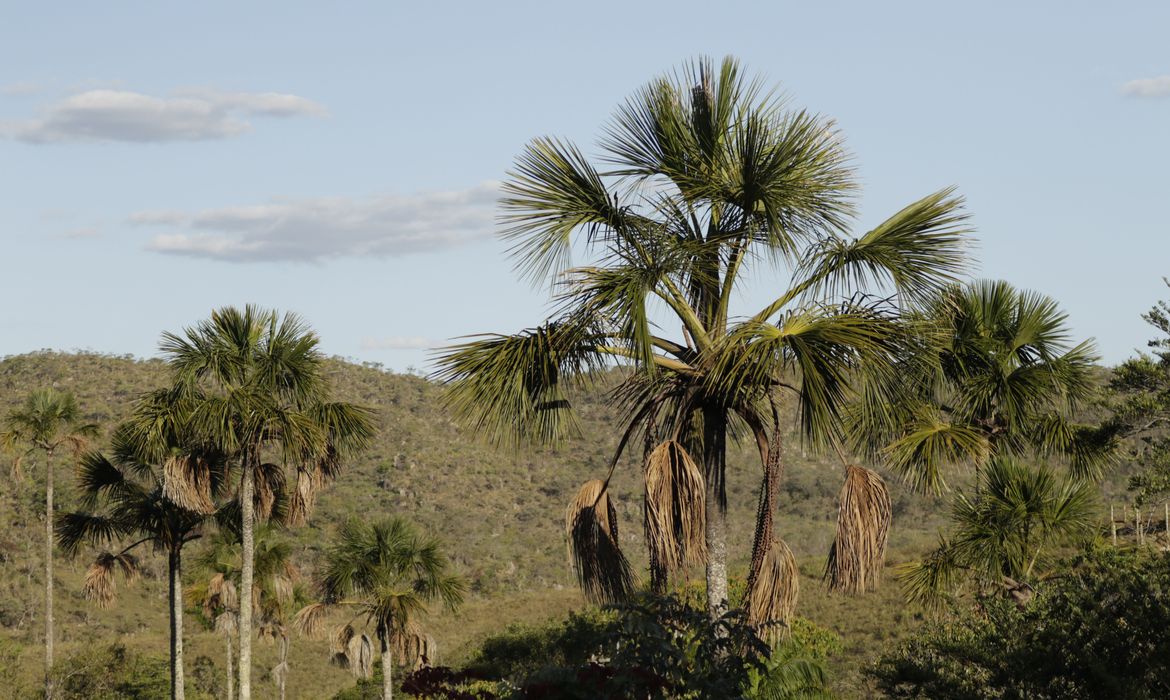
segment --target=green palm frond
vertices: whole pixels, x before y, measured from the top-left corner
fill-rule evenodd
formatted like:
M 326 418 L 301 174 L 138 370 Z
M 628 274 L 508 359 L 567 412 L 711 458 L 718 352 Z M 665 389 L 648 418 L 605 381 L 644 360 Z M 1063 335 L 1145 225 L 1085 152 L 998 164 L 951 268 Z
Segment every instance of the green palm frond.
M 596 345 L 596 336 L 590 329 L 568 322 L 551 323 L 510 336 L 491 335 L 450 347 L 441 353 L 437 360 L 440 369 L 434 376 L 447 386 L 446 403 L 456 414 L 473 425 L 478 432 L 499 443 L 513 443 L 529 440 L 554 443 L 564 438 L 575 424 L 568 393 L 569 386 L 583 379 L 591 371 L 604 366 Z
M 823 239 L 807 258 L 802 271 L 811 293 L 838 296 L 857 290 L 876 291 L 890 287 L 913 301 L 922 301 L 935 295 L 947 285 L 955 282 L 966 272 L 971 231 L 967 226 L 967 215 L 962 212 L 963 199 L 953 195 L 954 189 L 948 188 L 928 196 L 908 206 L 859 238 L 852 240 L 830 237 Z

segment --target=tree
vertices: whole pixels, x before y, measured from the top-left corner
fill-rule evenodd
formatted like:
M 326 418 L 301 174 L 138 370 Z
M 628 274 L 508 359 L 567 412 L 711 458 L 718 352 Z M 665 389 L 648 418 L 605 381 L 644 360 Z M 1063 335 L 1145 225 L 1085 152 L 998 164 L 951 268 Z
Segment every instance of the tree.
M 1060 476 L 1047 468 L 1029 467 L 1011 458 L 997 457 L 987 465 L 984 476 L 984 487 L 976 500 L 958 493 L 952 507 L 952 531 L 924 561 L 903 568 L 900 577 L 910 598 L 920 601 L 934 603 L 953 591 L 964 579 L 973 578 L 984 588 L 988 586 L 1006 593 L 1022 603 L 1031 598 L 1035 584 L 1053 571 L 1062 546 L 1082 543 L 1095 535 L 1097 530 L 1096 491 L 1091 484 Z
M 1114 370 L 1110 383 L 1113 419 L 1118 434 L 1136 439 L 1137 446 L 1132 455 L 1145 469 L 1131 478 L 1130 487 L 1137 492 L 1138 502 L 1142 503 L 1170 493 L 1170 440 L 1163 428 L 1170 420 L 1170 302 L 1160 301 L 1142 317 L 1159 332 L 1159 336 L 1147 342 L 1151 352 L 1126 361 Z
M 104 607 L 113 603 L 116 591 L 115 575 L 118 571 L 131 580 L 138 576 L 138 561 L 134 551 L 146 545 L 168 556 L 170 632 L 170 690 L 172 700 L 182 700 L 185 696 L 183 661 L 182 551 L 185 545 L 201 536 L 207 516 L 175 504 L 164 492 L 164 473 L 167 468 L 159 465 L 139 444 L 135 444 L 128 429 L 115 431 L 110 456 L 91 451 L 82 458 L 78 474 L 83 510 L 66 514 L 57 528 L 58 542 L 67 554 L 76 555 L 83 544 L 105 546 L 116 543 L 122 546 L 116 552 L 101 551 L 90 566 L 85 577 L 85 595 Z M 199 463 L 207 469 L 213 495 L 218 495 L 225 486 L 225 466 L 220 456 L 211 451 L 184 451 L 176 444 L 167 455 L 154 455 L 170 462 Z
M 6 448 L 22 450 L 14 464 L 14 472 L 19 476 L 23 458 L 39 451 L 43 453 L 45 468 L 45 536 L 45 693 L 48 700 L 53 698 L 52 674 L 54 633 L 53 595 L 54 483 L 54 454 L 63 447 L 71 450 L 75 456 L 80 454 L 89 439 L 97 435 L 96 426 L 82 422 L 82 416 L 76 400 L 71 393 L 45 388 L 31 392 L 21 407 L 8 413 L 5 432 L 0 433 L 0 441 Z
M 969 700 L 1020 698 L 1075 700 L 1098 698 L 1157 698 L 1170 694 L 1170 555 L 1145 551 L 1125 551 L 1107 548 L 1076 557 L 1023 608 L 1006 599 L 990 599 L 977 609 L 961 611 L 937 623 L 928 624 L 907 641 L 883 655 L 869 671 L 885 698 L 947 698 Z
M 271 525 L 258 528 L 254 534 L 254 581 L 251 599 L 260 637 L 279 644 L 279 661 L 270 674 L 277 684 L 280 698 L 284 700 L 289 670 L 288 657 L 290 642 L 289 627 L 294 606 L 305 601 L 304 592 L 299 588 L 300 574 L 292 559 L 292 547 L 286 542 L 278 540 Z M 192 590 L 193 602 L 202 606 L 204 612 L 226 639 L 229 670 L 232 664 L 231 632 L 237 628 L 239 605 L 238 588 L 242 567 L 241 544 L 237 532 L 222 530 L 210 539 L 210 546 L 197 558 L 197 565 L 209 579 Z M 232 680 L 228 678 L 230 700 Z
M 331 639 L 335 658 L 351 668 L 356 676 L 368 677 L 372 658 L 369 637 L 352 626 L 361 617 L 367 627 L 372 625 L 379 644 L 383 679 L 383 697 L 388 700 L 392 697 L 392 655 L 396 653 L 403 663 L 433 659 L 432 643 L 419 626 L 419 617 L 427 612 L 429 603 L 440 601 L 451 610 L 461 605 L 465 584 L 462 579 L 450 573 L 448 562 L 437 541 L 422 537 L 404 520 L 395 517 L 371 523 L 354 520 L 344 524 L 327 556 L 320 582 L 324 601 L 304 607 L 297 615 L 296 624 L 305 633 L 314 634 L 319 631 L 330 608 L 345 608 L 350 619 L 334 631 Z
M 1017 289 L 1003 281 L 982 281 L 947 289 L 914 319 L 929 331 L 918 335 L 926 344 L 904 360 L 905 370 L 896 378 L 903 389 L 902 399 L 880 411 L 859 411 L 854 418 L 861 426 L 852 433 L 868 443 L 868 451 L 884 459 L 920 491 L 944 489 L 944 468 L 960 464 L 974 464 L 978 490 L 980 469 L 994 456 L 1056 456 L 1066 460 L 1076 478 L 1094 478 L 1109 458 L 1115 432 L 1109 425 L 1095 427 L 1074 423 L 1074 413 L 1094 395 L 1096 354 L 1091 339 L 1072 345 L 1066 315 L 1049 296 Z
M 254 527 L 257 520 L 269 517 L 284 491 L 286 468 L 295 469 L 295 480 L 288 489 L 287 523 L 302 524 L 313 506 L 318 491 L 339 474 L 343 458 L 365 448 L 374 431 L 372 411 L 349 403 L 330 401 L 317 335 L 295 314 L 282 315 L 250 305 L 242 309 L 227 306 L 181 334 L 164 333 L 161 348 L 176 378 L 171 400 L 164 410 L 180 418 L 185 428 L 207 440 L 224 453 L 239 477 L 237 495 L 242 546 L 241 591 L 252 590 L 254 579 Z M 239 610 L 239 700 L 251 700 L 252 607 L 244 605 Z M 200 469 L 169 473 L 171 490 L 191 504 L 206 503 L 206 481 Z M 153 436 L 157 422 L 143 418 L 139 423 L 140 431 Z
M 859 238 L 847 236 L 856 186 L 846 152 L 831 121 L 790 108 L 758 81 L 746 80 L 734 58 L 717 65 L 705 59 L 647 85 L 618 109 L 600 145 L 608 170 L 599 170 L 573 144 L 549 137 L 532 140 L 503 185 L 504 237 L 523 277 L 557 282 L 556 313 L 542 325 L 511 335 L 484 336 L 449 348 L 439 355 L 437 377 L 447 385 L 449 406 L 476 430 L 499 442 L 558 442 L 572 429 L 571 387 L 587 381 L 592 371 L 620 362 L 630 370 L 611 398 L 627 417 L 609 471 L 639 434 L 643 438 L 646 475 L 646 529 L 653 586 L 661 591 L 666 575 L 681 563 L 705 562 L 709 613 L 717 619 L 727 604 L 725 467 L 728 440 L 742 431 L 755 439 L 765 471 L 749 576 L 758 594 L 756 610 L 767 620 L 786 616 L 796 591 L 792 555 L 771 531 L 781 467 L 779 391 L 796 396 L 803 434 L 822 445 L 839 441 L 841 412 L 859 375 L 887 373 L 903 344 L 895 300 L 867 296 L 870 291 L 912 303 L 957 279 L 965 264 L 966 234 L 960 200 L 946 189 L 916 201 Z M 608 479 L 586 483 L 570 510 L 567 524 L 574 547 L 577 573 L 590 599 L 609 602 L 629 595 L 631 578 L 619 548 L 606 494 Z M 731 308 L 753 267 L 789 274 L 781 283 L 767 278 L 776 295 L 768 305 L 742 317 Z M 585 253 L 590 264 L 569 268 L 570 252 Z M 885 489 L 879 481 L 859 480 L 858 487 Z M 667 328 L 681 328 L 681 337 L 669 338 Z

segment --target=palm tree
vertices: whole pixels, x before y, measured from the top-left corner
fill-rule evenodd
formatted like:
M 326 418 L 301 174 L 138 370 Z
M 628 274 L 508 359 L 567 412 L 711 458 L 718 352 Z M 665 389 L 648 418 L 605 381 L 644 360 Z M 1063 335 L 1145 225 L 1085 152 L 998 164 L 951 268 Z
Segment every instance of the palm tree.
M 919 602 L 936 603 L 966 579 L 974 578 L 982 588 L 991 586 L 1013 597 L 1021 604 L 1030 599 L 1034 583 L 1043 579 L 1058 547 L 1090 538 L 1096 532 L 1097 520 L 1095 490 L 1092 485 L 1067 476 L 1058 476 L 1049 469 L 1027 466 L 1010 457 L 996 457 L 989 462 L 984 471 L 984 485 L 977 500 L 958 493 L 952 507 L 952 531 L 926 559 L 903 568 L 900 576 L 908 597 Z
M 503 186 L 504 235 L 525 278 L 558 282 L 557 313 L 540 326 L 512 335 L 482 337 L 448 348 L 439 356 L 437 377 L 447 384 L 449 405 L 480 432 L 498 441 L 558 442 L 571 430 L 573 417 L 568 391 L 598 369 L 624 363 L 630 370 L 611 398 L 627 415 L 609 473 L 633 438 L 643 436 L 646 477 L 646 529 L 653 585 L 660 587 L 668 571 L 685 562 L 705 561 L 709 612 L 717 617 L 727 604 L 725 467 L 728 438 L 742 432 L 755 439 L 765 471 L 749 577 L 758 595 L 758 610 L 779 613 L 791 606 L 796 581 L 790 551 L 771 532 L 781 469 L 780 391 L 796 396 L 803 435 L 823 445 L 839 442 L 840 414 L 857 376 L 887 373 L 904 343 L 895 304 L 863 294 L 895 292 L 904 304 L 921 299 L 956 279 L 964 267 L 965 232 L 960 200 L 945 189 L 913 203 L 856 239 L 847 235 L 856 187 L 846 152 L 831 121 L 787 107 L 774 93 L 743 77 L 737 61 L 727 57 L 717 66 L 707 59 L 652 82 L 619 107 L 600 145 L 607 170 L 599 170 L 571 143 L 548 137 L 531 141 Z M 591 599 L 623 598 L 632 580 L 619 549 L 606 493 L 608 478 L 585 485 L 567 515 L 578 576 Z M 772 301 L 746 317 L 733 314 L 732 305 L 754 267 L 779 275 Z M 568 268 L 570 252 L 588 255 L 591 264 Z
M 992 456 L 1052 455 L 1066 460 L 1076 478 L 1093 478 L 1110 458 L 1114 435 L 1111 426 L 1095 427 L 1074 423 L 1072 415 L 1093 393 L 1096 356 L 1092 340 L 1072 345 L 1066 316 L 1050 297 L 1018 289 L 1003 281 L 980 281 L 947 289 L 921 313 L 918 320 L 931 330 L 920 335 L 925 346 L 907 360 L 897 380 L 902 390 L 901 400 L 878 411 L 858 411 L 856 435 L 868 441 L 856 448 L 875 452 L 921 491 L 945 488 L 944 468 L 961 464 L 975 465 L 977 489 L 981 488 L 979 472 Z
M 396 652 L 403 663 L 433 660 L 433 644 L 419 627 L 418 618 L 427 612 L 428 603 L 440 601 L 453 611 L 462 601 L 465 585 L 462 579 L 448 572 L 448 562 L 437 541 L 419 536 L 405 520 L 394 517 L 371 523 L 354 520 L 343 525 L 336 542 L 328 553 L 320 583 L 324 602 L 307 606 L 297 613 L 296 624 L 304 633 L 313 634 L 319 631 L 330 608 L 346 608 L 351 617 L 332 634 L 332 647 L 336 660 L 344 662 L 356 675 L 368 677 L 372 651 L 368 636 L 354 628 L 354 622 L 363 617 L 365 626 L 373 626 L 379 644 L 383 677 L 383 699 L 392 698 L 392 654 Z
M 146 545 L 168 556 L 169 590 L 171 695 L 173 700 L 184 699 L 183 645 L 182 551 L 185 545 L 201 536 L 207 515 L 176 505 L 164 492 L 164 469 L 132 439 L 130 430 L 120 429 L 114 433 L 110 457 L 98 452 L 87 453 L 82 459 L 78 473 L 83 510 L 64 515 L 57 529 L 58 541 L 65 552 L 74 556 L 84 544 L 103 546 L 119 543 L 117 552 L 101 551 L 88 569 L 85 579 L 85 595 L 104 607 L 112 603 L 116 594 L 115 574 L 119 571 L 132 581 L 138 574 L 136 550 Z M 200 462 L 207 470 L 212 495 L 218 495 L 225 483 L 225 464 L 213 451 L 195 452 L 175 449 L 165 458 L 169 461 Z
M 271 525 L 256 528 L 254 535 L 254 581 L 251 599 L 260 637 L 278 643 L 280 661 L 270 672 L 277 684 L 280 698 L 284 699 L 289 671 L 288 657 L 290 642 L 289 627 L 294 606 L 305 601 L 305 595 L 299 585 L 300 573 L 292 561 L 292 547 L 286 542 L 278 540 Z M 193 602 L 202 606 L 206 615 L 215 622 L 216 629 L 226 635 L 229 676 L 229 700 L 232 693 L 231 665 L 232 661 L 231 631 L 236 629 L 239 609 L 238 588 L 242 566 L 241 545 L 238 533 L 224 529 L 211 538 L 209 547 L 198 557 L 198 566 L 208 576 L 208 580 L 191 590 Z
M 38 451 L 43 452 L 45 467 L 45 519 L 46 527 L 45 552 L 45 697 L 50 700 L 53 696 L 52 677 L 54 632 L 53 597 L 54 480 L 54 455 L 62 447 L 70 449 L 75 456 L 80 454 L 89 439 L 97 435 L 97 426 L 84 423 L 77 402 L 71 393 L 45 388 L 31 392 L 21 407 L 8 413 L 5 432 L 0 433 L 0 443 L 9 449 L 21 450 L 14 463 L 14 474 L 19 477 L 23 458 Z
M 242 310 L 227 306 L 181 334 L 164 333 L 161 348 L 176 378 L 170 401 L 161 411 L 180 420 L 186 429 L 216 445 L 238 471 L 239 526 L 242 546 L 241 592 L 254 588 L 254 529 L 256 521 L 270 516 L 284 490 L 286 469 L 295 468 L 295 481 L 288 490 L 286 523 L 303 524 L 320 489 L 338 475 L 344 457 L 366 447 L 373 432 L 372 411 L 349 403 L 331 401 L 317 335 L 295 314 L 280 315 L 249 304 Z M 239 611 L 239 700 L 250 700 L 252 606 L 242 605 Z M 209 505 L 204 475 L 198 469 L 168 473 L 168 488 L 184 503 Z M 158 421 L 145 417 L 137 422 L 139 431 L 155 440 Z

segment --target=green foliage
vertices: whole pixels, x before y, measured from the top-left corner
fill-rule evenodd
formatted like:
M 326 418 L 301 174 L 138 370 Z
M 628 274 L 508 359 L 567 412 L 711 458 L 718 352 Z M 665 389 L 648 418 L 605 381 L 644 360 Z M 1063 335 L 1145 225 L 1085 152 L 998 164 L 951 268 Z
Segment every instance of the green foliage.
M 56 695 L 64 700 L 152 700 L 169 696 L 170 682 L 168 660 L 163 656 L 143 655 L 128 649 L 119 643 L 107 646 L 96 646 L 74 655 L 56 664 L 53 673 Z
M 1047 573 L 1062 547 L 1082 543 L 1097 531 L 1096 490 L 1093 486 L 1056 474 L 1047 468 L 1027 466 L 1011 458 L 996 458 L 986 467 L 981 490 L 972 497 L 959 492 L 952 505 L 952 531 L 943 538 L 938 548 L 922 561 L 902 568 L 899 577 L 909 597 L 920 602 L 937 603 L 939 597 L 950 594 L 964 579 L 975 579 L 984 589 L 987 585 L 1015 590 L 1021 584 L 1032 584 Z
M 535 627 L 514 628 L 485 640 L 466 669 L 474 678 L 499 679 L 516 688 L 511 696 L 519 698 L 733 698 L 737 697 L 770 698 L 827 697 L 827 682 L 821 662 L 841 649 L 839 637 L 805 620 L 794 621 L 790 634 L 773 650 L 759 640 L 738 609 L 714 621 L 700 608 L 673 597 L 647 596 L 627 605 L 572 614 L 566 620 Z
M 869 671 L 887 697 L 974 700 L 1028 698 L 1040 699 L 1146 698 L 1170 696 L 1170 554 L 1112 550 L 1095 551 L 1072 561 L 1068 571 L 1046 583 L 1024 609 L 1005 600 L 988 600 L 977 610 L 955 613 L 885 656 Z
M 1159 336 L 1147 342 L 1152 352 L 1126 361 L 1116 368 L 1110 383 L 1113 401 L 1114 419 L 1123 434 L 1137 438 L 1137 443 L 1132 455 L 1143 468 L 1142 472 L 1131 478 L 1130 488 L 1136 492 L 1139 504 L 1155 500 L 1170 494 L 1170 436 L 1165 429 L 1170 423 L 1170 302 L 1160 301 L 1142 317 L 1159 332 Z

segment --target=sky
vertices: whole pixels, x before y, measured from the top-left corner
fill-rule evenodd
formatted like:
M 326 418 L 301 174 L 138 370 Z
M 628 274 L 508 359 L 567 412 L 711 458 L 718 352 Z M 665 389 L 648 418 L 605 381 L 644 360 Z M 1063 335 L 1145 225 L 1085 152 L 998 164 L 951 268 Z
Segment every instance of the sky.
M 501 2 L 5 3 L 0 37 L 0 356 L 49 348 L 154 357 L 160 334 L 193 325 L 219 306 L 252 303 L 299 313 L 319 332 L 324 352 L 399 370 L 430 371 L 429 349 L 470 333 L 513 332 L 541 322 L 550 311 L 546 292 L 516 278 L 495 224 L 497 187 L 529 139 L 549 135 L 572 140 L 590 154 L 616 107 L 644 83 L 699 56 L 738 56 L 747 71 L 782 89 L 790 104 L 836 119 L 863 185 L 857 235 L 922 196 L 951 185 L 965 197 L 976 233 L 977 277 L 1003 279 L 1058 299 L 1077 338 L 1094 337 L 1104 362 L 1112 365 L 1138 352 L 1152 333 L 1139 316 L 1170 293 L 1161 278 L 1170 275 L 1170 3 L 1160 2 L 801 2 Z M 785 283 L 784 273 L 759 271 L 739 302 L 747 308 Z

